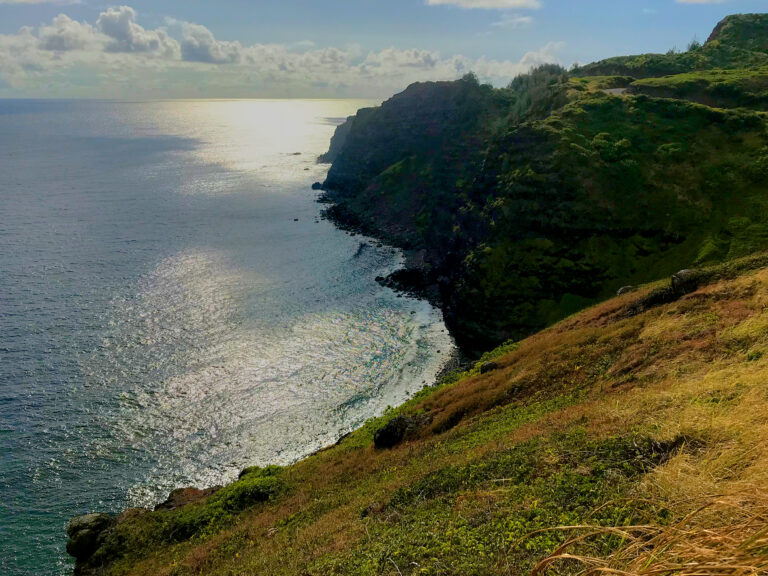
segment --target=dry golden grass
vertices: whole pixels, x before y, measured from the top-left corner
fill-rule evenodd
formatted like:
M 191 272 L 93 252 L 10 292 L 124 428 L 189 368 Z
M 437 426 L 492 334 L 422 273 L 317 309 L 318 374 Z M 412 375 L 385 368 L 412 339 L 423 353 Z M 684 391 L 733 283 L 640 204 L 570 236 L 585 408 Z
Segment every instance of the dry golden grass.
M 580 526 L 557 528 L 580 533 L 567 541 L 533 569 L 532 576 L 544 574 L 563 562 L 580 564 L 584 568 L 578 573 L 587 576 L 610 574 L 629 576 L 750 576 L 768 574 L 768 495 L 761 491 L 712 498 L 679 521 L 670 526 L 660 527 L 651 525 L 614 528 Z M 611 556 L 604 558 L 573 554 L 567 551 L 589 539 L 607 533 L 618 535 L 625 540 L 625 544 Z M 689 506 L 692 502 L 684 502 L 681 506 Z

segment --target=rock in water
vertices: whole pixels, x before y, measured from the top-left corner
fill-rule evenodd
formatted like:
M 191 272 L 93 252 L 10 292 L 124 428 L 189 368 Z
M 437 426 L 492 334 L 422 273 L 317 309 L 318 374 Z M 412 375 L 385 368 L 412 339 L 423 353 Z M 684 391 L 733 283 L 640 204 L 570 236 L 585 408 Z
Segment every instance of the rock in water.
M 322 184 L 319 182 L 314 182 L 312 185 L 312 190 L 322 190 Z
M 67 553 L 79 561 L 85 561 L 92 556 L 102 542 L 106 531 L 112 527 L 116 519 L 111 515 L 99 513 L 94 513 L 78 517 L 71 520 L 67 526 L 66 530 L 69 537 L 66 547 Z
M 413 427 L 415 423 L 412 418 L 405 416 L 397 416 L 391 420 L 381 428 L 374 433 L 374 444 L 376 448 L 392 448 L 401 442 L 404 438 L 409 429 Z

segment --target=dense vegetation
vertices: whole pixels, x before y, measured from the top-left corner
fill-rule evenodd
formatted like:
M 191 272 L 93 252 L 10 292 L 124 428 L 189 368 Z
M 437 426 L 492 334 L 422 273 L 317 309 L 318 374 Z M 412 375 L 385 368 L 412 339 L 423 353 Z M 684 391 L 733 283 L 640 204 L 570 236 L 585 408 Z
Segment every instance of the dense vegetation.
M 704 46 L 693 43 L 688 52 L 643 56 L 609 60 L 569 72 L 548 64 L 514 80 L 507 88 L 495 90 L 468 77 L 454 83 L 416 84 L 378 109 L 366 110 L 351 120 L 326 182 L 336 219 L 358 225 L 405 248 L 425 251 L 426 266 L 404 279 L 440 296 L 450 329 L 466 352 L 481 351 L 506 340 L 527 335 L 615 292 L 621 286 L 650 280 L 686 267 L 721 261 L 768 247 L 768 229 L 764 223 L 768 185 L 768 136 L 764 111 L 768 103 L 768 62 L 761 38 L 768 37 L 768 16 L 751 15 L 727 18 Z M 673 71 L 679 75 L 656 77 Z

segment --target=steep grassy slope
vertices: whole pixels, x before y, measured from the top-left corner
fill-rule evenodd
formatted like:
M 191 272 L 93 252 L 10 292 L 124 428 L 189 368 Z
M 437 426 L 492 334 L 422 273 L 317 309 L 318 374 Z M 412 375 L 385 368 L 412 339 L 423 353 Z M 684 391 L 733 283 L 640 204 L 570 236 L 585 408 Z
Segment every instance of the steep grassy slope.
M 742 14 L 728 16 L 718 24 L 708 39 L 706 44 L 713 45 L 727 45 L 734 48 L 748 51 L 768 53 L 768 14 Z
M 768 445 L 768 389 L 764 378 L 768 365 L 768 254 L 711 269 L 698 277 L 699 287 L 684 295 L 652 286 L 598 305 L 520 343 L 500 348 L 467 374 L 455 375 L 328 449 L 287 468 L 248 469 L 240 482 L 177 509 L 126 512 L 101 538 L 102 546 L 89 563 L 79 565 L 80 574 L 163 575 L 519 575 L 533 570 L 576 573 L 586 564 L 639 574 L 758 574 L 768 566 Z M 374 448 L 374 431 L 398 417 L 409 423 L 405 440 L 391 449 Z

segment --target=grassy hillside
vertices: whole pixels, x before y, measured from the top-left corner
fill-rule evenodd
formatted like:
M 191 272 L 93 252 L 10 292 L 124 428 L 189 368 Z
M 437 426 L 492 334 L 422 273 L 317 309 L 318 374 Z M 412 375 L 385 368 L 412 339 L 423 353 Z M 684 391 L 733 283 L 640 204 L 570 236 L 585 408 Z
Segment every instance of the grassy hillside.
M 707 45 L 727 45 L 739 49 L 755 52 L 768 53 L 768 14 L 740 14 L 727 17 L 718 24 L 707 41 Z
M 751 69 L 723 70 L 722 69 L 703 71 L 656 78 L 649 78 L 633 81 L 629 86 L 629 91 L 658 97 L 684 99 L 715 107 L 730 108 L 741 107 L 764 111 L 768 109 L 768 67 Z
M 333 446 L 288 468 L 248 469 L 239 482 L 174 509 L 126 512 L 101 538 L 102 546 L 88 564 L 80 564 L 80 574 L 169 575 L 514 575 L 528 573 L 575 573 L 591 567 L 641 574 L 758 574 L 768 568 L 768 450 L 766 446 L 768 397 L 764 376 L 768 367 L 768 254 L 706 270 L 689 288 L 674 295 L 660 284 L 602 303 L 518 344 L 509 344 L 490 354 L 470 372 L 454 375 Z M 374 447 L 374 432 L 397 418 L 408 425 L 404 440 L 389 450 Z

